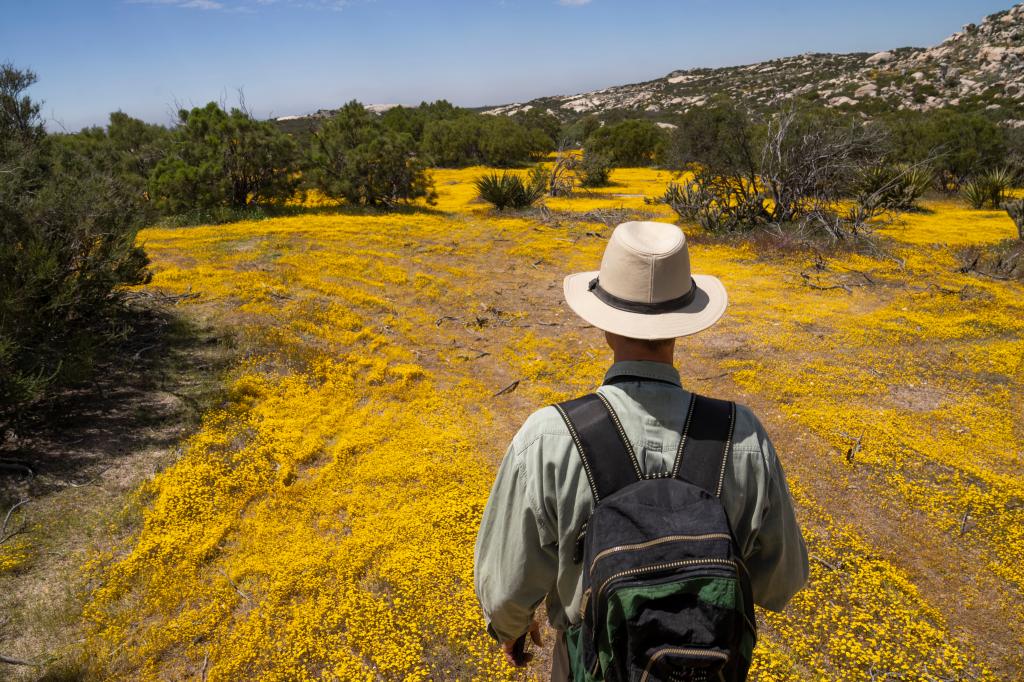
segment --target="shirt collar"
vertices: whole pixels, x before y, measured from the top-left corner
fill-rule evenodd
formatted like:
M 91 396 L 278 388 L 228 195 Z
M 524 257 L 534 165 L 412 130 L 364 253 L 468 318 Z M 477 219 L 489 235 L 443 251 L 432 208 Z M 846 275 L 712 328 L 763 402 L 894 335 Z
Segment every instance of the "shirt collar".
M 666 382 L 681 387 L 679 373 L 671 364 L 649 361 L 621 361 L 613 364 L 604 377 L 604 384 L 615 378 L 623 376 L 632 376 Z

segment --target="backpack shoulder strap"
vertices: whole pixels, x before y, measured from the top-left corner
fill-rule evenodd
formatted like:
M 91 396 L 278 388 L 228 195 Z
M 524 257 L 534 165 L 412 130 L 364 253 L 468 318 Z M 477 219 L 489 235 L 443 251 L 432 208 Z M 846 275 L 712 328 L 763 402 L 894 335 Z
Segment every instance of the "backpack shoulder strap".
M 735 422 L 735 403 L 693 394 L 672 471 L 672 476 L 684 479 L 699 486 L 717 498 L 721 493 Z
M 643 478 L 636 456 L 617 416 L 605 398 L 599 394 L 590 394 L 582 397 L 555 405 L 566 425 L 579 453 L 596 503 L 628 484 Z

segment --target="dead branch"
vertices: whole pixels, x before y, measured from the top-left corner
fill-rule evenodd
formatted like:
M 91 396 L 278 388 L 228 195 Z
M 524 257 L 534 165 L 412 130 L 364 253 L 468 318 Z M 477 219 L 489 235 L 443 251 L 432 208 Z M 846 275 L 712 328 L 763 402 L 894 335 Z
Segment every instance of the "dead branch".
M 853 445 L 847 450 L 846 457 L 847 462 L 853 463 L 856 456 L 860 451 L 862 446 L 862 442 L 863 434 L 860 434 L 856 439 Z
M 8 533 L 7 529 L 10 521 L 15 511 L 20 507 L 30 501 L 29 497 L 12 506 L 8 511 L 0 528 L 0 543 L 1 545 L 17 535 L 25 531 L 25 525 L 23 524 L 16 530 Z
M 803 279 L 803 284 L 810 288 L 818 290 L 827 290 L 840 289 L 844 290 L 848 293 L 852 294 L 852 289 L 848 286 L 844 284 L 836 284 L 828 286 L 823 286 L 816 284 L 811 281 L 811 276 L 805 272 L 801 272 L 800 275 Z
M 67 486 L 75 488 L 84 487 L 92 484 L 96 482 L 105 473 L 112 467 L 106 467 L 91 478 L 81 483 L 77 483 L 70 481 L 67 482 Z
M 809 554 L 808 557 L 833 571 L 839 571 L 840 567 L 814 554 Z
M 964 535 L 969 517 L 971 509 L 971 504 L 969 503 L 966 508 L 961 520 L 960 529 L 960 536 Z
M 5 656 L 0 654 L 0 663 L 12 665 L 25 666 L 35 666 L 36 664 L 26 661 Z
M 15 459 L 0 459 L 0 470 L 12 471 L 26 474 L 33 478 L 35 473 L 27 461 Z
M 253 605 L 253 600 L 251 596 L 243 590 L 240 587 L 223 569 L 217 568 L 218 572 L 225 578 L 233 589 L 244 599 L 249 603 Z
M 510 393 L 516 390 L 519 384 L 520 384 L 520 380 L 517 379 L 510 384 L 493 395 L 492 397 L 496 397 Z
M 704 377 L 696 378 L 695 381 L 709 381 L 720 378 L 723 378 L 732 374 L 732 371 L 728 371 L 723 373 L 715 375 Z

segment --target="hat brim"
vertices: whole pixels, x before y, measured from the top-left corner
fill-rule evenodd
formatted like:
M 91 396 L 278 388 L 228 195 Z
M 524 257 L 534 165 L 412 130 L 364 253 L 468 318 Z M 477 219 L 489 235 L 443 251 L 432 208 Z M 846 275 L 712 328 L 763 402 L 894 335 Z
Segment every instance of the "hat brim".
M 692 303 L 673 311 L 656 314 L 645 314 L 626 311 L 615 308 L 598 299 L 589 288 L 589 283 L 600 274 L 596 271 L 572 274 L 566 277 L 563 284 L 564 297 L 569 306 L 579 317 L 599 329 L 632 338 L 648 340 L 674 338 L 694 334 L 712 326 L 723 316 L 728 303 L 728 297 L 724 286 L 718 278 L 708 275 L 691 275 L 698 289 Z

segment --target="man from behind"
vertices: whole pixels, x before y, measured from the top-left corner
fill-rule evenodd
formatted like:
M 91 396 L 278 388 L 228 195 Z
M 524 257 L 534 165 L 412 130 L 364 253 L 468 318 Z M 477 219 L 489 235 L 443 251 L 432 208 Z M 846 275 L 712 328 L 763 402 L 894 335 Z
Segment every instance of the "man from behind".
M 755 415 L 744 406 L 700 397 L 684 389 L 674 363 L 675 339 L 707 329 L 720 319 L 728 305 L 725 289 L 716 277 L 692 274 L 686 238 L 676 225 L 633 221 L 616 227 L 606 248 L 599 271 L 569 275 L 564 282 L 565 301 L 582 319 L 602 330 L 615 359 L 596 394 L 539 410 L 529 417 L 513 439 L 502 462 L 481 522 L 475 553 L 476 590 L 490 631 L 512 664 L 523 665 L 525 636 L 540 644 L 534 612 L 543 600 L 557 637 L 552 657 L 552 680 L 683 679 L 744 679 L 754 643 L 753 604 L 779 611 L 808 579 L 807 555 L 783 471 L 769 437 Z

